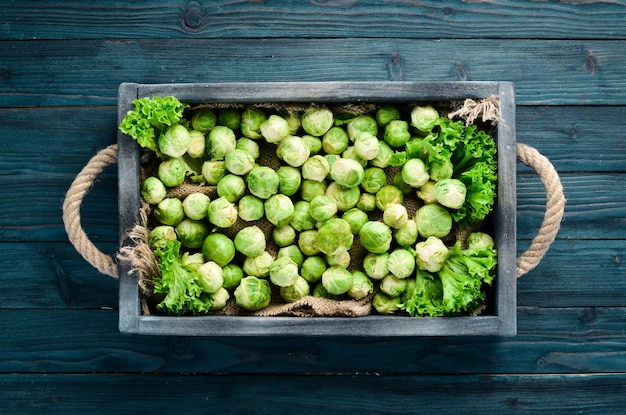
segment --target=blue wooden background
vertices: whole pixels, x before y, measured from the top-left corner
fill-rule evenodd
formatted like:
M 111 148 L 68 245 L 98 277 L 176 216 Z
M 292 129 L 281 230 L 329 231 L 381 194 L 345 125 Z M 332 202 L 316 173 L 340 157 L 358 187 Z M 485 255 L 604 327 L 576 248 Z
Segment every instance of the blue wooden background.
M 626 406 L 626 279 L 624 272 L 626 201 L 626 1 L 392 1 L 326 0 L 294 1 L 62 1 L 45 0 L 28 2 L 0 1 L 0 414 L 128 414 L 132 413 L 340 414 L 518 414 L 624 413 Z M 116 96 L 120 82 L 325 81 L 358 81 L 507 80 L 517 84 L 517 140 L 535 147 L 550 159 L 560 173 L 568 203 L 559 236 L 539 266 L 518 281 L 518 336 L 510 338 L 190 338 L 120 335 L 117 328 L 118 283 L 89 266 L 68 242 L 61 219 L 61 205 L 70 183 L 93 154 L 116 141 Z M 82 206 L 84 228 L 100 249 L 115 254 L 118 239 L 116 167 L 110 167 L 100 177 Z M 528 246 L 543 218 L 545 194 L 538 178 L 526 166 L 518 165 L 518 254 Z

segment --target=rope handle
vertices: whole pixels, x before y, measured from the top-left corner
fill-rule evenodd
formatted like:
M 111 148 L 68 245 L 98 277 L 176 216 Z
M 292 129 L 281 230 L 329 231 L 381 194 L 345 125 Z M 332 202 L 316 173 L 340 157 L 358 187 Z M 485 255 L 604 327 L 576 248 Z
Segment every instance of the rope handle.
M 107 167 L 117 162 L 117 145 L 113 144 L 97 153 L 87 164 L 74 180 L 67 193 L 63 206 L 63 221 L 70 241 L 85 260 L 102 273 L 115 278 L 119 278 L 119 272 L 117 264 L 113 257 L 98 250 L 88 237 L 82 228 L 80 218 L 80 207 L 84 197 L 91 187 L 99 174 Z M 532 147 L 522 144 L 517 144 L 517 156 L 520 161 L 533 169 L 540 178 L 547 194 L 546 212 L 540 229 L 529 247 L 517 260 L 517 268 L 516 273 L 519 278 L 536 267 L 546 253 L 557 234 L 564 211 L 565 200 L 562 185 L 557 172 L 549 160 Z

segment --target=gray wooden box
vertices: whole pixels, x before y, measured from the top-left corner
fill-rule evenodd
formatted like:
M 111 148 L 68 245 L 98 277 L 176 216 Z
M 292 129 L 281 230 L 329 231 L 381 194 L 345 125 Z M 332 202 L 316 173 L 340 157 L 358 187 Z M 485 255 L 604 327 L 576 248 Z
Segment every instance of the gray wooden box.
M 514 85 L 509 82 L 266 82 L 258 83 L 148 84 L 125 83 L 120 85 L 118 99 L 118 123 L 133 106 L 132 101 L 137 98 L 172 95 L 187 103 L 342 103 L 395 103 L 430 102 L 485 98 L 494 95 L 499 97 L 501 115 L 505 122 L 499 124 L 495 135 L 498 153 L 498 178 L 497 199 L 492 218 L 498 254 L 498 262 L 494 284 L 493 305 L 491 314 L 473 317 L 421 318 L 373 315 L 355 318 L 343 317 L 283 317 L 205 316 L 181 317 L 142 314 L 137 277 L 130 272 L 129 263 L 120 263 L 119 327 L 121 332 L 154 335 L 218 336 L 444 336 L 488 335 L 499 336 L 516 335 L 516 142 Z M 140 202 L 140 148 L 130 137 L 118 131 L 119 213 L 121 240 L 125 240 L 126 233 L 138 221 Z

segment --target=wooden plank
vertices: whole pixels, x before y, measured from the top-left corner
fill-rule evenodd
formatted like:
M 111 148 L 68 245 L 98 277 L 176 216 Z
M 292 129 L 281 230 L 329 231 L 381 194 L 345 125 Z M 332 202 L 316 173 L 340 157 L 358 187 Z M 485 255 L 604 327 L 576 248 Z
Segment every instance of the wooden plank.
M 626 10 L 621 2 L 596 1 L 548 3 L 509 1 L 476 1 L 459 3 L 455 1 L 411 1 L 387 2 L 343 0 L 315 1 L 299 4 L 296 9 L 290 1 L 273 1 L 271 5 L 260 2 L 184 2 L 153 1 L 130 5 L 122 1 L 91 2 L 88 7 L 76 0 L 61 2 L 48 0 L 29 5 L 7 2 L 1 5 L 5 23 L 0 28 L 0 37 L 7 39 L 198 38 L 275 38 L 377 37 L 444 38 L 591 38 L 624 39 L 626 34 L 623 22 L 626 17 Z
M 558 376 L 538 377 L 525 375 L 513 376 L 483 376 L 479 375 L 457 376 L 377 376 L 373 374 L 358 374 L 347 376 L 320 376 L 248 375 L 232 377 L 216 375 L 177 376 L 103 375 L 9 375 L 0 376 L 0 395 L 5 413 L 63 413 L 67 415 L 92 413 L 96 407 L 98 413 L 134 414 L 139 413 L 161 413 L 194 414 L 208 409 L 216 413 L 259 414 L 329 414 L 366 413 L 402 415 L 415 413 L 416 408 L 426 413 L 451 414 L 459 413 L 468 414 L 564 414 L 583 413 L 591 415 L 621 412 L 626 402 L 623 392 L 626 383 L 621 375 Z
M 442 39 L 349 39 L 200 39 L 178 40 L 159 39 L 107 41 L 95 40 L 41 41 L 6 41 L 1 44 L 3 58 L 0 91 L 0 106 L 115 105 L 119 83 L 124 81 L 145 83 L 253 81 L 377 81 L 393 80 L 420 81 L 513 81 L 517 86 L 517 104 L 560 105 L 622 105 L 626 103 L 622 91 L 626 86 L 622 70 L 626 63 L 625 42 L 617 40 L 596 40 Z

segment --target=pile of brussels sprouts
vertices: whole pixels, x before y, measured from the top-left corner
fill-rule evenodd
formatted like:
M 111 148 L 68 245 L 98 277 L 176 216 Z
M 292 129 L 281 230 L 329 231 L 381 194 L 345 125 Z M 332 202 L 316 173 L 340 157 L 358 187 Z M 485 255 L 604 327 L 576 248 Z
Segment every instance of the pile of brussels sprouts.
M 453 235 L 457 222 L 454 215 L 465 204 L 468 189 L 462 180 L 453 177 L 453 161 L 430 163 L 425 150 L 417 157 L 407 156 L 406 143 L 427 140 L 445 119 L 431 105 L 382 105 L 367 113 L 352 114 L 337 112 L 322 104 L 299 109 L 273 109 L 254 106 L 222 108 L 200 107 L 192 108 L 172 97 L 137 100 L 119 128 L 137 140 L 154 157 L 141 186 L 141 196 L 152 207 L 149 243 L 158 260 L 162 275 L 153 277 L 154 295 L 158 300 L 157 309 L 170 314 L 201 314 L 222 309 L 233 296 L 237 305 L 247 311 L 258 311 L 277 301 L 293 302 L 309 295 L 343 300 L 371 298 L 375 310 L 384 315 L 404 310 L 413 315 L 453 315 L 472 310 L 470 305 L 484 299 L 482 291 L 461 309 L 438 313 L 416 305 L 416 285 L 423 286 L 416 277 L 421 274 L 431 276 L 440 271 L 452 251 L 460 249 Z M 471 236 L 472 245 L 493 249 L 493 240 L 482 232 Z M 168 196 L 171 189 L 190 183 L 199 187 L 182 197 Z M 438 282 L 440 301 L 447 295 Z M 483 278 L 478 285 L 491 282 L 490 278 Z M 495 258 L 487 273 L 492 274 Z

